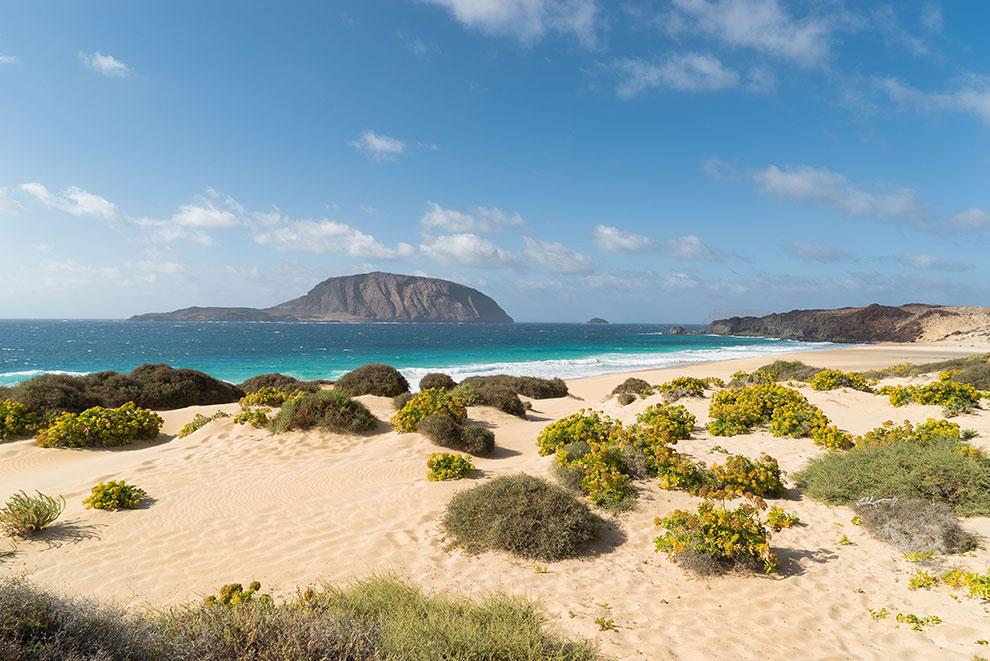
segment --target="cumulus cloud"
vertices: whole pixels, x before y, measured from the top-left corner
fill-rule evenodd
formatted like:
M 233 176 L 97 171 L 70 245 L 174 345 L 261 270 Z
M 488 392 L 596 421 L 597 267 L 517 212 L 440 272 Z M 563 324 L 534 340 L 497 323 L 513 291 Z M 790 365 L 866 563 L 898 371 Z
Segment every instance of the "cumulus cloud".
M 523 236 L 524 252 L 527 258 L 545 270 L 562 273 L 584 273 L 593 270 L 594 264 L 591 258 L 573 250 L 560 243 L 543 241 L 527 236 Z
M 732 47 L 747 48 L 793 61 L 804 66 L 818 65 L 829 56 L 831 36 L 836 26 L 832 19 L 810 15 L 800 18 L 791 15 L 778 0 L 674 0 L 672 9 L 665 18 L 665 26 L 673 33 L 687 32 L 706 36 Z
M 585 47 L 593 47 L 597 44 L 598 21 L 598 8 L 595 0 L 423 0 L 424 2 L 445 8 L 461 24 L 489 35 L 514 37 L 524 44 L 532 44 L 550 32 L 573 34 Z
M 875 83 L 882 93 L 899 106 L 927 112 L 938 111 L 950 111 L 966 113 L 975 116 L 985 123 L 990 124 L 990 76 L 984 76 L 969 74 L 958 79 L 951 90 L 939 92 L 926 92 L 909 85 L 894 77 L 878 78 Z
M 871 216 L 895 219 L 919 219 L 923 214 L 923 204 L 913 190 L 906 188 L 897 188 L 880 192 L 870 192 L 855 186 L 842 174 L 827 170 L 803 165 L 779 167 L 770 164 L 766 169 L 752 172 L 751 177 L 759 186 L 763 193 L 775 197 L 826 206 L 850 216 Z
M 806 261 L 812 261 L 822 263 L 832 263 L 852 260 L 852 256 L 846 251 L 842 249 L 822 244 L 801 242 L 787 242 L 783 245 L 787 253 Z
M 440 230 L 455 233 L 491 233 L 512 227 L 525 227 L 525 222 L 519 214 L 514 212 L 509 213 L 497 208 L 478 207 L 465 211 L 461 211 L 445 208 L 430 200 L 427 204 L 427 209 L 421 219 L 421 225 L 425 231 Z
M 405 142 L 396 138 L 381 134 L 369 129 L 364 131 L 358 138 L 349 144 L 371 158 L 378 161 L 392 161 L 405 152 L 406 146 Z
M 514 265 L 515 260 L 512 254 L 475 233 L 466 232 L 432 237 L 426 237 L 420 246 L 420 250 L 423 255 L 446 265 L 453 265 L 483 268 L 501 268 Z
M 179 211 L 171 216 L 171 222 L 180 227 L 199 228 L 225 228 L 240 224 L 239 217 L 229 210 L 217 208 L 212 202 L 204 200 L 196 204 L 187 204 L 180 206 Z
M 673 238 L 664 242 L 663 247 L 664 251 L 670 256 L 681 261 L 717 261 L 721 260 L 721 256 L 711 249 L 696 235 L 690 234 Z
M 106 55 L 99 52 L 89 54 L 83 52 L 79 52 L 78 56 L 85 66 L 96 72 L 109 77 L 127 77 L 132 73 L 131 68 L 125 63 L 117 59 L 110 55 Z
M 31 182 L 19 185 L 21 190 L 29 194 L 49 208 L 57 209 L 76 216 L 90 216 L 109 221 L 117 220 L 120 216 L 115 204 L 98 195 L 89 192 L 75 186 L 68 187 L 62 194 L 51 193 L 43 184 L 36 182 Z
M 971 230 L 990 229 L 990 212 L 984 210 L 979 208 L 971 208 L 962 212 L 955 214 L 951 219 L 951 223 L 955 228 L 963 230 Z
M 653 241 L 648 237 L 638 234 L 621 230 L 615 227 L 603 225 L 597 225 L 594 231 L 593 242 L 599 249 L 609 252 L 626 253 L 645 252 L 654 249 Z
M 384 259 L 395 259 L 413 254 L 414 248 L 408 244 L 400 243 L 393 247 L 386 246 L 371 236 L 347 224 L 327 219 L 314 220 L 310 219 L 292 220 L 284 217 L 278 226 L 263 229 L 254 234 L 254 241 L 259 244 L 271 246 L 281 250 L 297 251 L 313 253 L 333 253 L 356 257 Z

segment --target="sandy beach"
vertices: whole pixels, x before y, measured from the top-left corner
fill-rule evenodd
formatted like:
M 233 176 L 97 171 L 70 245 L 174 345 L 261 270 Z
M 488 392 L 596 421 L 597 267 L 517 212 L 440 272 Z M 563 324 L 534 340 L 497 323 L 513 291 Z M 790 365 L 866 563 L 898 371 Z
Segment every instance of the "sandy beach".
M 491 476 L 519 472 L 548 476 L 553 457 L 539 457 L 534 439 L 546 424 L 584 407 L 599 409 L 627 423 L 660 396 L 621 406 L 607 394 L 630 374 L 614 374 L 568 381 L 572 397 L 535 401 L 526 421 L 489 408 L 471 407 L 470 419 L 492 425 L 498 448 L 493 456 L 475 460 L 481 474 L 469 481 L 430 483 L 424 477 L 426 457 L 437 449 L 417 433 L 397 435 L 386 422 L 393 412 L 389 398 L 360 397 L 381 422 L 376 434 L 348 436 L 311 432 L 276 435 L 220 418 L 182 440 L 173 435 L 198 412 L 238 411 L 237 404 L 167 411 L 161 439 L 112 450 L 42 449 L 26 439 L 0 444 L 0 499 L 21 489 L 65 496 L 64 524 L 35 540 L 18 542 L 17 554 L 0 561 L 0 573 L 26 576 L 44 586 L 141 608 L 196 600 L 227 582 L 260 580 L 266 591 L 281 596 L 321 581 L 336 583 L 387 571 L 411 579 L 429 589 L 482 594 L 500 590 L 540 600 L 561 632 L 595 641 L 605 654 L 619 658 L 681 659 L 788 658 L 971 658 L 988 650 L 976 641 L 990 637 L 987 605 L 945 590 L 908 590 L 908 577 L 918 567 L 850 522 L 851 509 L 821 505 L 795 494 L 773 502 L 798 515 L 803 525 L 777 533 L 772 544 L 781 559 L 780 575 L 696 578 L 654 550 L 654 518 L 699 500 L 643 481 L 636 510 L 609 518 L 610 530 L 591 556 L 554 563 L 545 574 L 529 563 L 499 553 L 473 555 L 450 549 L 438 522 L 451 495 Z M 767 451 L 790 474 L 823 451 L 807 439 L 774 438 L 765 431 L 719 439 L 706 434 L 708 399 L 681 400 L 698 417 L 699 429 L 677 449 L 709 464 L 722 457 L 708 451 L 716 445 L 754 458 Z M 818 366 L 860 371 L 906 362 L 927 362 L 989 350 L 976 342 L 855 347 L 784 356 Z M 799 389 L 845 431 L 860 434 L 888 420 L 917 422 L 942 415 L 939 408 L 912 404 L 895 410 L 884 397 L 846 389 L 822 392 Z M 81 501 L 96 482 L 121 478 L 144 487 L 154 501 L 133 512 L 86 511 Z M 681 375 L 728 377 L 737 370 L 754 370 L 777 356 L 681 366 L 635 373 L 655 385 Z M 939 616 L 943 622 L 920 633 L 891 619 L 873 621 L 868 608 Z M 977 430 L 973 445 L 990 451 L 990 411 L 979 411 L 954 418 L 962 427 Z M 982 573 L 990 564 L 990 552 L 985 545 L 974 553 L 939 560 L 941 569 L 959 565 Z M 963 519 L 964 527 L 990 540 L 990 518 Z M 595 618 L 614 618 L 616 630 L 599 631 Z M 837 544 L 844 534 L 853 544 Z

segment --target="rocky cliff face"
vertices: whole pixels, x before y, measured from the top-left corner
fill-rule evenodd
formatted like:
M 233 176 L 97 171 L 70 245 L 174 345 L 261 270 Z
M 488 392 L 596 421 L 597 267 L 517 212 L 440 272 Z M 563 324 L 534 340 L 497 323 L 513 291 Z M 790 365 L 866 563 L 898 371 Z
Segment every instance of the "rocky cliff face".
M 936 306 L 920 304 L 885 306 L 874 304 L 866 307 L 828 310 L 798 310 L 759 317 L 735 317 L 713 321 L 710 325 L 710 332 L 721 335 L 755 336 L 808 341 L 821 341 L 845 343 L 905 342 L 934 341 L 954 335 L 984 332 L 990 330 L 990 309 L 986 308 Z
M 449 281 L 431 278 L 375 272 L 367 274 L 331 278 L 317 285 L 305 295 L 267 309 L 241 308 L 188 308 L 167 313 L 154 313 L 134 316 L 131 320 L 204 321 L 329 321 L 352 322 L 469 322 L 512 323 L 511 319 L 493 299 L 474 289 Z

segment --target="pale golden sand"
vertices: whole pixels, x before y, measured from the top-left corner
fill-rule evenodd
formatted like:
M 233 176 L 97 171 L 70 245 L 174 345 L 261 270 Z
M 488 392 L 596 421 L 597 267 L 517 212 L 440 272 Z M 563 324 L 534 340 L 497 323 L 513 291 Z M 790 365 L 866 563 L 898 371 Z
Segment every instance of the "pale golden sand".
M 653 517 L 698 501 L 684 493 L 664 491 L 645 481 L 636 510 L 616 518 L 597 556 L 552 564 L 548 573 L 536 573 L 532 564 L 499 554 L 468 555 L 447 549 L 438 522 L 451 494 L 478 482 L 430 483 L 424 478 L 426 456 L 436 449 L 416 434 L 397 435 L 383 422 L 377 434 L 363 438 L 299 432 L 277 436 L 234 424 L 229 418 L 213 422 L 191 436 L 114 450 L 80 451 L 36 448 L 30 440 L 0 444 L 0 499 L 21 488 L 66 496 L 65 524 L 36 541 L 20 542 L 17 555 L 0 563 L 0 573 L 28 575 L 41 585 L 138 606 L 193 600 L 227 582 L 261 580 L 266 590 L 282 595 L 322 579 L 337 582 L 378 572 L 395 572 L 432 589 L 482 593 L 500 589 L 541 600 L 552 616 L 552 625 L 568 634 L 595 640 L 605 653 L 623 658 L 968 658 L 990 652 L 974 641 L 990 638 L 988 607 L 966 597 L 956 602 L 948 589 L 909 591 L 906 582 L 916 567 L 851 523 L 851 510 L 802 500 L 778 501 L 806 525 L 781 532 L 772 543 L 782 560 L 782 575 L 773 578 L 741 576 L 699 579 L 687 574 L 653 549 Z M 595 407 L 628 422 L 657 397 L 621 407 L 606 394 L 629 374 L 574 380 L 568 384 L 576 398 L 536 401 L 526 422 L 486 408 L 471 408 L 471 418 L 494 425 L 498 450 L 494 457 L 475 460 L 484 477 L 518 471 L 547 476 L 552 459 L 537 456 L 535 438 L 545 424 L 583 407 Z M 888 419 L 920 421 L 941 414 L 934 406 L 889 407 L 884 398 L 852 391 L 815 392 L 801 389 L 843 429 L 860 434 Z M 820 366 L 863 369 L 963 355 L 987 348 L 967 341 L 966 345 L 884 345 L 786 356 Z M 709 463 L 723 456 L 707 452 L 714 444 L 755 458 L 764 450 L 777 458 L 785 471 L 794 471 L 821 451 L 808 440 L 776 439 L 765 433 L 717 439 L 700 432 L 677 448 Z M 156 500 L 146 509 L 115 513 L 83 510 L 81 501 L 97 481 L 121 478 L 144 487 Z M 738 369 L 751 370 L 773 358 L 754 358 L 637 373 L 654 384 L 682 375 L 727 377 Z M 165 412 L 165 434 L 174 435 L 196 412 L 237 411 L 237 404 Z M 944 623 L 919 633 L 892 621 L 895 612 L 940 616 Z M 982 411 L 955 420 L 982 433 L 973 443 L 990 450 L 990 412 Z M 990 551 L 981 549 L 973 555 L 944 561 L 983 572 L 990 564 Z M 393 413 L 389 399 L 360 398 L 384 422 Z M 963 525 L 990 540 L 990 519 L 966 519 Z M 681 400 L 705 424 L 708 400 Z M 593 621 L 600 616 L 614 619 L 617 630 L 600 632 Z M 875 623 L 866 608 L 889 609 L 892 618 Z M 846 534 L 853 545 L 836 544 Z

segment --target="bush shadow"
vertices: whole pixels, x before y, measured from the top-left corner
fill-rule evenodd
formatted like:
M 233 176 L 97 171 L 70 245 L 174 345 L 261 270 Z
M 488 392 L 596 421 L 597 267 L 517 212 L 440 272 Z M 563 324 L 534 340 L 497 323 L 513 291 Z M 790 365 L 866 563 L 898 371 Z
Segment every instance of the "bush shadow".
M 67 544 L 73 544 L 89 540 L 100 540 L 98 532 L 105 526 L 98 526 L 94 524 L 86 524 L 71 520 L 52 525 L 33 536 L 29 540 L 44 543 L 47 550 L 61 547 Z
M 824 564 L 839 557 L 832 549 L 822 548 L 814 550 L 785 548 L 787 549 L 773 549 L 778 558 L 777 574 L 781 578 L 785 578 L 803 575 L 806 571 L 807 563 Z

